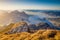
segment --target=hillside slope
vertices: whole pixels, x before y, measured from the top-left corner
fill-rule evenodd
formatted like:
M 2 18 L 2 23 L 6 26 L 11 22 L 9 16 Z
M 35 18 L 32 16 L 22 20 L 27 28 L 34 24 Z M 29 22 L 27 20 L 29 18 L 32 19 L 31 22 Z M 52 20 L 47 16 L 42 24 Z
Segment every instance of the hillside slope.
M 0 34 L 0 40 L 60 40 L 59 36 L 60 38 L 60 31 L 58 30 L 38 30 L 38 31 L 32 34 L 31 34 L 27 32 L 18 33 L 14 34 Z
M 1 31 L 0 32 L 0 33 L 4 33 L 9 34 L 18 33 L 25 32 L 34 33 L 39 30 L 43 30 L 41 29 L 45 30 L 50 29 L 58 30 L 59 29 L 55 29 L 59 27 L 54 27 L 54 28 L 49 25 L 50 24 L 44 23 L 32 24 L 27 23 L 23 21 L 20 22 L 14 23 L 12 23 L 6 27 Z

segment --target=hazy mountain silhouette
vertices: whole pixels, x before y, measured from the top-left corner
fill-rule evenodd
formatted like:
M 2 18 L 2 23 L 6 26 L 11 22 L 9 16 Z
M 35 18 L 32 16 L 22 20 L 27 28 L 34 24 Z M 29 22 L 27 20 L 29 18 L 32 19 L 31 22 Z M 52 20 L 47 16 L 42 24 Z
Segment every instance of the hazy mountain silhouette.
M 34 12 L 39 12 L 50 15 L 51 16 L 56 16 L 54 17 L 59 16 L 60 16 L 60 10 L 27 10 L 25 11 Z
M 28 19 L 28 15 L 24 12 L 20 12 L 17 10 L 13 10 L 15 11 L 12 11 L 8 13 L 9 12 L 5 12 L 2 14 L 1 12 L 0 20 L 0 24 L 8 24 L 17 22 L 22 21 L 27 21 Z

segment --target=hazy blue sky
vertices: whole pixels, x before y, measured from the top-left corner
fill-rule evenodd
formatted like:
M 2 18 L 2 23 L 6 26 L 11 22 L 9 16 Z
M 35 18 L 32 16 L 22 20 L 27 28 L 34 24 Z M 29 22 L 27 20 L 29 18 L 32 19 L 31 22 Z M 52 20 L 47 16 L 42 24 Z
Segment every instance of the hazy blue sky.
M 50 10 L 48 9 L 53 10 L 60 10 L 60 0 L 0 0 L 0 9 L 7 10 L 14 10 L 19 9 L 17 10 L 22 9 L 42 9 L 42 10 L 46 9 Z

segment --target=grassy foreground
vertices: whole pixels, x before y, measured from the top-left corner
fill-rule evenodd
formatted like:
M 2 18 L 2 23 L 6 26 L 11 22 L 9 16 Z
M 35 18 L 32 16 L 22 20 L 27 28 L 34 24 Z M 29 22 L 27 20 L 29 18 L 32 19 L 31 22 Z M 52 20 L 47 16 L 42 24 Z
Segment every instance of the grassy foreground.
M 0 34 L 0 40 L 60 40 L 60 31 L 58 30 L 50 30 L 46 29 L 48 30 L 38 30 L 37 32 L 33 33 L 24 32 L 12 34 Z

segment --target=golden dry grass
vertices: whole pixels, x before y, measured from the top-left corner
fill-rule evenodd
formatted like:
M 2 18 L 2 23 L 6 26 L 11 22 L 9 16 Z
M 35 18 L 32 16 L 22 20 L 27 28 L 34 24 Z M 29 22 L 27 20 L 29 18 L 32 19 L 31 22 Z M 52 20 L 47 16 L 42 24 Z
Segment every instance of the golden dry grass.
M 37 31 L 37 32 L 32 34 L 27 32 L 18 33 L 12 34 L 0 34 L 0 40 L 60 40 L 60 31 L 58 30 L 41 30 Z

